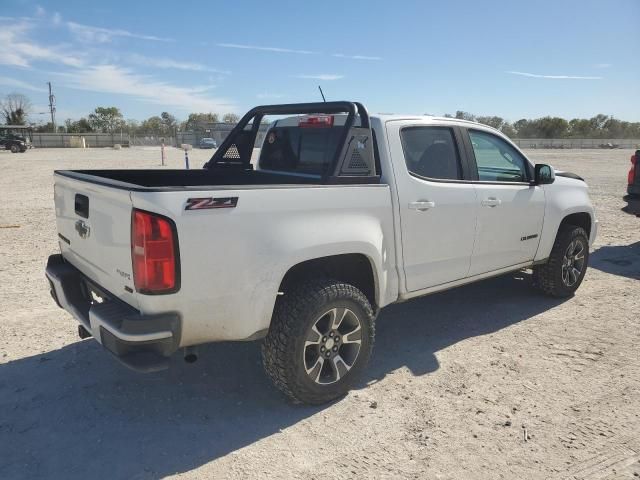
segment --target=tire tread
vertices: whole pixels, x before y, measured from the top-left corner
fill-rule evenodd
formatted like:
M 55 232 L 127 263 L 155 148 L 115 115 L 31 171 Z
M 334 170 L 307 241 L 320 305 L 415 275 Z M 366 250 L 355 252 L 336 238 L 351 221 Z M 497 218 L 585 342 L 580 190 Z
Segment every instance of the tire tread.
M 335 392 L 331 391 L 323 395 L 312 391 L 304 384 L 295 372 L 295 358 L 292 359 L 295 342 L 300 341 L 300 336 L 304 334 L 304 325 L 299 319 L 305 319 L 320 306 L 336 300 L 347 299 L 355 301 L 364 311 L 368 318 L 361 320 L 369 322 L 370 344 L 369 352 L 360 352 L 368 357 L 373 346 L 375 320 L 372 308 L 366 296 L 358 289 L 352 285 L 330 279 L 316 279 L 305 281 L 277 300 L 270 328 L 262 346 L 263 365 L 268 376 L 277 388 L 295 403 L 321 404 L 337 398 Z

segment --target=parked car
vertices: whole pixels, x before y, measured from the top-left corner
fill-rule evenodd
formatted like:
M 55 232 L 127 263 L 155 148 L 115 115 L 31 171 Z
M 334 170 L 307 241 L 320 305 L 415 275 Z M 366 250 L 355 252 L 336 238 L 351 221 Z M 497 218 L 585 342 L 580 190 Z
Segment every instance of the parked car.
M 202 138 L 200 142 L 199 143 L 199 148 L 204 149 L 210 149 L 217 148 L 217 142 L 212 138 Z
M 29 148 L 28 144 L 24 138 L 14 135 L 9 135 L 0 137 L 0 148 L 5 148 L 3 149 L 9 150 L 13 153 L 24 153 Z
M 373 349 L 375 316 L 385 306 L 520 269 L 532 268 L 536 287 L 554 297 L 572 296 L 583 280 L 598 225 L 585 182 L 574 174 L 555 172 L 550 165 L 534 165 L 505 135 L 487 126 L 457 119 L 404 115 L 369 115 L 360 103 L 329 102 L 257 107 L 246 113 L 202 170 L 90 170 L 56 171 L 54 191 L 60 254 L 50 256 L 46 270 L 54 300 L 78 320 L 81 337 L 92 336 L 127 366 L 144 371 L 166 368 L 168 356 L 183 348 L 186 361 L 196 361 L 198 345 L 214 342 L 263 339 L 262 354 L 265 370 L 277 387 L 293 400 L 317 405 L 345 394 L 362 374 Z M 259 125 L 265 115 L 293 115 L 270 124 L 254 170 L 251 157 Z
M 638 167 L 638 163 L 640 160 L 640 149 L 636 150 L 635 154 L 630 157 L 631 165 L 630 169 L 628 173 L 628 186 L 627 191 L 629 195 L 634 196 L 640 196 L 640 168 Z

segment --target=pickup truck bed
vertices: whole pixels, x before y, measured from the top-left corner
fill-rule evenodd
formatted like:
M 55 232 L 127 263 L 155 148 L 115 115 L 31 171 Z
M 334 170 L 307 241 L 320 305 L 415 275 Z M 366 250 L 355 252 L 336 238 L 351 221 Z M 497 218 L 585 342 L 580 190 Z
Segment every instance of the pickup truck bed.
M 274 185 L 295 185 L 322 184 L 318 178 L 298 176 L 251 170 L 253 169 L 233 170 L 229 169 L 209 170 L 201 169 L 197 170 L 90 170 L 56 171 L 57 175 L 107 186 L 135 191 L 201 190 L 232 186 L 253 186 L 260 187 Z

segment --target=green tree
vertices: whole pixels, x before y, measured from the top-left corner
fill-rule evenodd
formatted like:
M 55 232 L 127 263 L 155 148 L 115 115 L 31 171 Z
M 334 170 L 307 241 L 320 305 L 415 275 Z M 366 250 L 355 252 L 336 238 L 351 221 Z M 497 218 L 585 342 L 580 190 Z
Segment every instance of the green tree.
M 591 125 L 588 119 L 581 119 L 575 118 L 569 121 L 569 136 L 576 138 L 587 138 L 591 136 Z
M 186 122 L 183 124 L 184 130 L 195 130 L 199 124 L 208 123 L 216 123 L 220 122 L 219 117 L 216 113 L 190 113 Z
M 515 129 L 510 123 L 506 122 L 505 122 L 501 128 L 500 130 L 506 135 L 511 138 L 515 138 L 517 137 L 517 133 Z
M 458 119 L 466 120 L 471 121 L 475 121 L 476 117 L 472 114 L 468 112 L 467 112 L 460 110 L 456 111 L 455 118 Z
M 90 123 L 87 118 L 83 117 L 76 121 L 72 121 L 70 118 L 65 121 L 65 125 L 67 133 L 88 133 L 93 131 Z
M 142 121 L 138 130 L 140 133 L 149 134 L 153 134 L 158 135 L 163 133 L 164 124 L 162 118 L 158 116 L 153 116 L 143 121 Z
M 177 126 L 177 122 L 174 116 L 167 112 L 162 112 L 160 116 L 162 121 L 163 129 L 163 133 L 167 134 L 171 134 Z
M 140 123 L 137 120 L 133 119 L 128 119 L 125 121 L 125 125 L 124 129 L 127 133 L 131 135 L 135 135 L 138 131 L 140 127 Z
M 496 129 L 501 130 L 505 123 L 505 121 L 502 117 L 496 116 L 477 116 L 476 121 L 482 124 L 487 125 Z
M 237 114 L 231 113 L 226 113 L 223 117 L 223 122 L 226 123 L 236 123 L 239 121 L 239 117 Z
M 551 117 L 547 116 L 539 119 L 534 120 L 535 129 L 537 132 L 539 137 L 544 138 L 565 138 L 569 130 L 569 124 L 565 119 L 557 117 Z
M 124 125 L 123 115 L 117 107 L 97 107 L 88 117 L 89 122 L 93 130 L 111 133 L 123 127 Z
M 0 113 L 4 118 L 5 123 L 11 125 L 26 125 L 26 122 L 31 106 L 30 100 L 24 95 L 17 93 L 12 93 L 5 96 L 5 97 L 0 103 Z

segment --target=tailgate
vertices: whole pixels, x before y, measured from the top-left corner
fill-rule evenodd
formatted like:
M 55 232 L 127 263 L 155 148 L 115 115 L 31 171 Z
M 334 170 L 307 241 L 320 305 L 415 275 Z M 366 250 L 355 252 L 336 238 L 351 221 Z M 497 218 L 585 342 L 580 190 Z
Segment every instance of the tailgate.
M 129 190 L 95 184 L 88 181 L 75 179 L 56 174 L 54 190 L 56 218 L 59 244 L 63 257 L 101 288 L 138 309 L 133 280 L 131 254 L 131 214 L 132 208 Z

